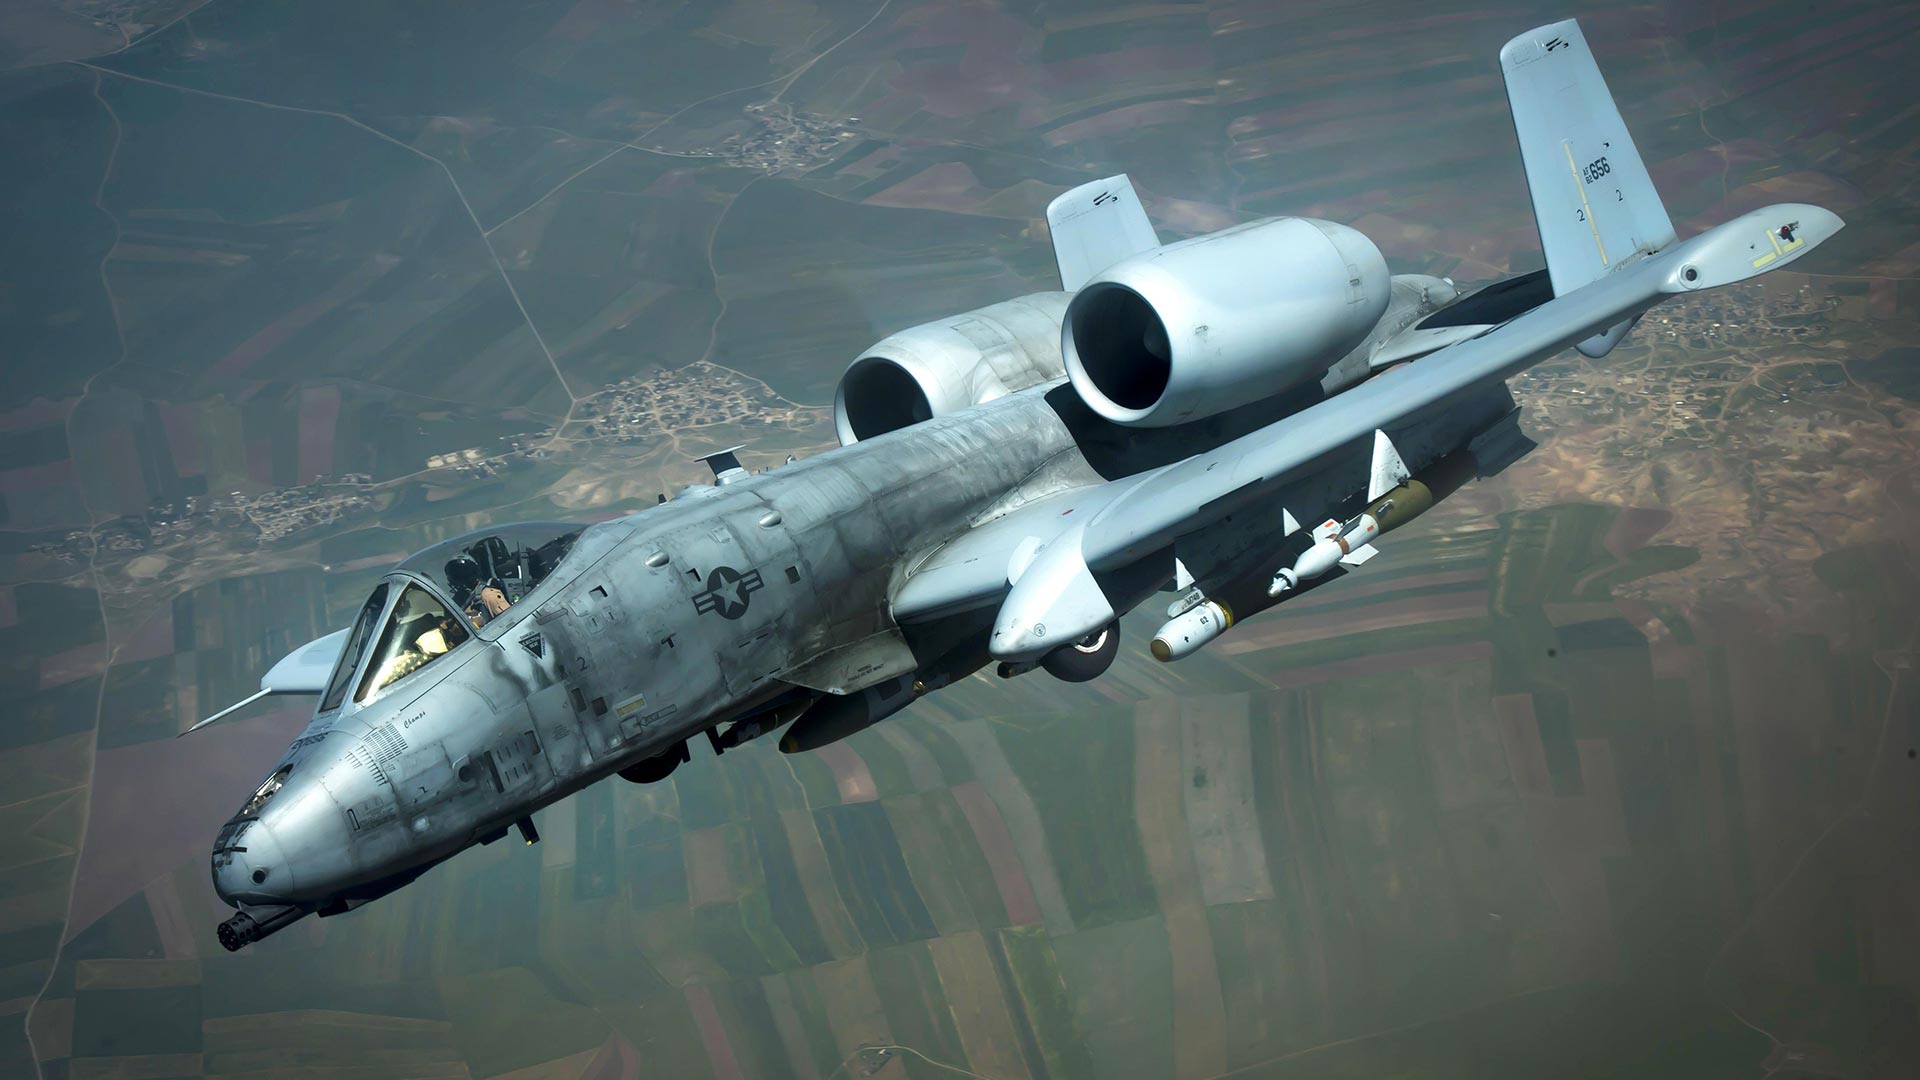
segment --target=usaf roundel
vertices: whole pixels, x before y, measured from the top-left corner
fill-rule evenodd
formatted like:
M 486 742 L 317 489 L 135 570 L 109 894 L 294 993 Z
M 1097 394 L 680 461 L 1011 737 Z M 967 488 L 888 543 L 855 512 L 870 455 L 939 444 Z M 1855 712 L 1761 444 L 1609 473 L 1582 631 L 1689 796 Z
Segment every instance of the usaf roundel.
M 764 586 L 762 576 L 757 569 L 749 569 L 744 575 L 728 566 L 720 566 L 710 573 L 706 582 L 707 588 L 691 597 L 698 613 L 714 612 L 726 619 L 733 620 L 741 617 L 748 611 L 751 594 Z

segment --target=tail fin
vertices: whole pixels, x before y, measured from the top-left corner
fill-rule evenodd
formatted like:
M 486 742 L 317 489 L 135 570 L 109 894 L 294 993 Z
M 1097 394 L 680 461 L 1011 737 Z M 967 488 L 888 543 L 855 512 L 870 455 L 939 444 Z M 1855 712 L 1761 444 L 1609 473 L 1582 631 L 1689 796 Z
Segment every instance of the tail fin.
M 1499 56 L 1549 275 L 1556 295 L 1563 295 L 1612 271 L 1637 253 L 1658 251 L 1676 240 L 1674 229 L 1575 19 L 1533 29 L 1507 42 Z M 1625 323 L 1580 345 L 1590 355 L 1602 355 L 1627 332 Z
M 1074 293 L 1093 276 L 1122 259 L 1159 246 L 1158 238 L 1126 174 L 1121 174 L 1078 186 L 1053 200 L 1046 212 L 1063 289 Z

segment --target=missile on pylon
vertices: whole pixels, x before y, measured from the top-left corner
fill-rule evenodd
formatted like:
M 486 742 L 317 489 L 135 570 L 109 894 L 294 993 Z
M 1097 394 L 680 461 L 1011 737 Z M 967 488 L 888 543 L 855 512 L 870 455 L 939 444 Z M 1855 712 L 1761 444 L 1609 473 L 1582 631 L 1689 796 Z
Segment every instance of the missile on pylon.
M 1182 658 L 1198 650 L 1233 625 L 1234 617 L 1230 607 L 1218 600 L 1206 599 L 1173 617 L 1159 629 L 1150 645 L 1151 654 L 1162 663 Z
M 1291 585 L 1262 588 L 1269 574 L 1258 566 L 1216 587 L 1210 585 L 1202 600 L 1172 615 L 1156 634 L 1150 648 L 1155 658 L 1165 663 L 1193 654 L 1239 622 L 1323 583 L 1336 566 L 1362 563 L 1374 553 L 1370 540 L 1415 518 L 1458 489 L 1477 472 L 1478 464 L 1470 451 L 1462 449 L 1442 459 L 1416 477 L 1408 477 L 1375 498 L 1345 529 L 1334 523 L 1321 526 L 1320 539 L 1274 579 L 1275 585 L 1292 576 Z
M 1372 551 L 1367 546 L 1380 531 L 1378 523 L 1366 514 L 1362 515 L 1342 532 L 1335 522 L 1334 529 L 1300 555 L 1292 567 L 1283 567 L 1274 576 L 1268 588 L 1268 595 L 1276 597 L 1297 587 L 1301 581 L 1322 576 L 1338 564 L 1345 562 L 1358 563 L 1371 557 Z
M 1303 580 L 1321 576 L 1340 563 L 1363 563 L 1374 554 L 1370 546 L 1378 537 L 1409 522 L 1458 489 L 1477 472 L 1477 464 L 1470 450 L 1460 450 L 1442 459 L 1418 476 L 1410 476 L 1370 500 L 1368 507 L 1347 524 L 1328 531 L 1300 556 L 1292 567 L 1279 569 L 1268 588 L 1269 595 L 1277 597 L 1298 587 Z

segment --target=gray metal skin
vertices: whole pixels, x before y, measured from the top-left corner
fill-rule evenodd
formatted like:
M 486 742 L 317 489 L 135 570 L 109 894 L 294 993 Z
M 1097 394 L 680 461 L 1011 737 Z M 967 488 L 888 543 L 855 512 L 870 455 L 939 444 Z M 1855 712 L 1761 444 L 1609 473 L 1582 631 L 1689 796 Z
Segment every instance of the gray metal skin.
M 697 489 L 641 514 L 588 527 L 556 570 L 534 592 L 447 654 L 366 701 L 317 716 L 278 766 L 293 766 L 286 780 L 249 826 L 226 839 L 231 858 L 216 857 L 215 887 L 229 903 L 254 907 L 321 907 L 443 858 L 624 766 L 648 758 L 789 688 L 780 673 L 839 647 L 875 638 L 898 641 L 886 604 L 891 571 L 928 536 L 964 528 L 969 517 L 1016 485 L 1067 442 L 1063 427 L 1039 419 L 1045 402 L 1022 396 L 720 487 Z M 761 586 L 702 613 L 695 601 L 721 566 L 757 578 Z M 360 810 L 353 830 L 347 810 L 391 803 L 393 815 Z M 492 778 L 506 761 L 514 764 L 503 784 Z M 539 635 L 538 654 L 521 641 Z
M 682 741 L 797 695 L 838 696 L 896 677 L 916 682 L 922 692 L 968 674 L 987 662 L 979 603 L 900 626 L 890 603 L 917 557 L 991 519 L 1057 493 L 1102 486 L 1101 470 L 1137 468 L 1124 454 L 1180 458 L 1272 419 L 1273 402 L 1201 425 L 1159 432 L 1153 445 L 1130 432 L 1105 447 L 1085 429 L 1098 424 L 1059 377 L 1006 396 L 723 485 L 691 487 L 657 508 L 588 527 L 556 569 L 534 591 L 450 652 L 361 702 L 318 714 L 272 771 L 291 767 L 280 789 L 252 816 L 231 821 L 213 855 L 216 892 L 263 927 L 314 910 L 334 913 L 374 899 L 469 845 L 498 838 L 516 821 L 622 769 L 677 749 Z M 1327 374 L 1321 396 L 1366 376 L 1367 351 L 1455 295 L 1439 278 L 1400 278 L 1378 328 Z M 428 587 L 453 611 L 455 601 L 428 578 L 397 572 L 388 580 Z M 730 598 L 720 606 L 699 599 L 715 585 Z M 1302 485 L 1302 501 L 1327 501 Z M 727 585 L 736 573 L 759 586 Z
M 1837 232 L 1841 220 L 1817 206 L 1771 206 L 1660 249 L 1602 252 L 1598 229 L 1552 243 L 1593 243 L 1600 276 L 1491 325 L 1431 334 L 1419 322 L 1455 299 L 1451 285 L 1433 278 L 1394 277 L 1381 319 L 1315 383 L 1176 426 L 1119 426 L 1058 378 L 1059 360 L 1018 329 L 993 345 L 965 315 L 918 336 L 912 363 L 898 365 L 940 415 L 736 482 L 690 488 L 670 503 L 589 527 L 539 586 L 467 640 L 364 700 L 319 713 L 273 771 L 288 770 L 277 791 L 223 828 L 212 859 L 217 893 L 243 913 L 222 926 L 222 943 L 237 948 L 310 913 L 337 914 L 392 890 L 467 846 L 496 839 L 537 810 L 613 773 L 674 762 L 690 737 L 721 728 L 741 739 L 860 700 L 852 726 L 872 722 L 996 658 L 1016 673 L 1107 627 L 1186 568 L 1200 596 L 1214 584 L 1286 564 L 1310 541 L 1295 525 L 1347 512 L 1367 494 L 1369 448 L 1383 431 L 1414 472 L 1465 448 L 1488 475 L 1527 450 L 1504 379 L 1569 346 L 1609 347 L 1639 315 L 1668 297 L 1736 282 L 1790 263 Z M 1111 199 L 1112 177 L 1061 197 L 1073 215 L 1050 213 L 1064 282 L 1079 287 L 1099 261 L 1152 240 L 1131 190 Z M 1593 63 L 1571 22 L 1537 29 L 1502 55 L 1516 65 Z M 1535 186 L 1536 214 L 1593 209 L 1589 190 L 1552 191 Z M 1020 317 L 1060 310 L 1057 295 L 1025 306 Z M 1522 127 L 1522 143 L 1558 136 Z M 1605 148 L 1627 163 L 1621 135 Z M 1122 227 L 1102 234 L 1102 214 Z

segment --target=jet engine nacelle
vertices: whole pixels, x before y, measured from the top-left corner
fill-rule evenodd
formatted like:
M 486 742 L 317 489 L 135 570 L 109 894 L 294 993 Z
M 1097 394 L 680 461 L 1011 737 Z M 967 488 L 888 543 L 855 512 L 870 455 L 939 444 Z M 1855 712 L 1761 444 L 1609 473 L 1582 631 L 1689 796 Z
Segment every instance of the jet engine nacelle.
M 1317 380 L 1372 329 L 1387 309 L 1390 273 L 1377 247 L 1361 233 L 1337 223 L 1302 218 L 1263 220 L 1160 247 L 1122 260 L 1095 276 L 1074 297 L 1066 312 L 1061 345 L 1065 369 L 1080 397 L 1097 413 L 1114 423 L 1158 427 L 1189 422 Z
M 1061 326 L 1070 294 L 1054 292 L 1031 294 L 895 333 L 869 348 L 845 372 L 837 388 L 834 412 L 839 443 L 846 445 L 990 400 L 1061 377 Z

